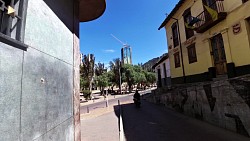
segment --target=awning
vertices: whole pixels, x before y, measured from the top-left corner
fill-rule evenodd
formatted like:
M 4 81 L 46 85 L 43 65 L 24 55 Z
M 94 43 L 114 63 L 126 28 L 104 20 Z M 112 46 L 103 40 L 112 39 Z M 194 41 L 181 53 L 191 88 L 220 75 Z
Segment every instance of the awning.
M 80 22 L 85 22 L 97 19 L 99 17 L 103 14 L 106 8 L 106 4 L 105 0 L 79 0 L 79 18 Z

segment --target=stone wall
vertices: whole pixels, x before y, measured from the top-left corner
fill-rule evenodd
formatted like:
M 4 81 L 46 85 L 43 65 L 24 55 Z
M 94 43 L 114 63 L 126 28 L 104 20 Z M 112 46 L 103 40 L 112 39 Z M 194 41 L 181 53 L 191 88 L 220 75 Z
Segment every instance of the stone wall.
M 177 86 L 170 91 L 162 89 L 157 89 L 148 100 L 156 103 L 163 104 L 168 107 L 176 110 L 185 114 L 210 123 L 236 132 L 243 135 L 248 136 L 250 135 L 250 119 L 249 121 L 250 113 L 250 75 L 245 76 L 227 80 L 223 80 L 211 82 L 207 82 L 191 84 L 181 85 Z

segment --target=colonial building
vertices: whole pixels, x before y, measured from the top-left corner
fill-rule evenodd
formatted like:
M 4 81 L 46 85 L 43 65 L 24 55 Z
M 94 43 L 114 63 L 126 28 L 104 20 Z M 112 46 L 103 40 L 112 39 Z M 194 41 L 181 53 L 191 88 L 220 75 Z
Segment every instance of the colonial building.
M 159 88 L 163 87 L 170 88 L 171 86 L 171 81 L 170 70 L 170 66 L 169 57 L 167 53 L 166 55 L 161 58 L 160 58 L 158 62 L 152 66 L 152 69 L 155 71 L 157 80 L 157 87 Z
M 104 13 L 106 6 L 105 0 L 0 0 L 0 114 L 0 141 L 31 141 L 33 140 L 46 141 L 50 140 L 55 141 L 60 141 L 64 140 L 71 141 L 81 141 L 80 126 L 79 79 L 80 52 L 79 51 L 79 22 L 84 22 L 96 19 Z
M 165 27 L 167 36 L 172 82 L 173 83 L 184 83 L 213 80 L 217 78 L 230 78 L 250 73 L 250 1 L 246 0 L 180 0 L 170 14 L 168 15 L 159 28 Z

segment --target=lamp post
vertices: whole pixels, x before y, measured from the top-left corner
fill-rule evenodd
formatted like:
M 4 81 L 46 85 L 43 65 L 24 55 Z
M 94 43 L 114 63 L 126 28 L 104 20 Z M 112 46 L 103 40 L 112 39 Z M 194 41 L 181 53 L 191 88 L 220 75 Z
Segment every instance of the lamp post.
M 186 78 L 184 66 L 183 59 L 183 55 L 181 42 L 180 33 L 178 19 L 176 18 L 171 17 L 171 19 L 172 19 L 176 20 L 177 24 L 178 36 L 180 49 L 181 57 L 182 68 L 183 76 L 183 80 L 185 84 L 186 82 Z
M 119 61 L 119 82 L 120 94 L 122 94 L 122 91 L 121 88 L 122 90 L 121 86 L 122 88 L 121 83 L 121 61 Z

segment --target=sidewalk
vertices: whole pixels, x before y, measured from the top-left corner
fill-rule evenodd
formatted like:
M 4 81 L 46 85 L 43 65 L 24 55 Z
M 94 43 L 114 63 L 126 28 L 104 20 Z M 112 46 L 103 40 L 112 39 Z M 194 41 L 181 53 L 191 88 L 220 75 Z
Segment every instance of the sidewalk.
M 107 107 L 99 108 L 94 110 L 89 113 L 82 113 L 81 116 L 81 139 L 84 141 L 119 141 L 120 139 L 119 133 L 120 135 L 119 126 L 123 127 L 119 123 L 119 108 L 118 103 L 110 103 L 109 107 Z M 93 103 L 97 103 L 105 100 L 103 96 L 100 96 L 100 94 L 94 94 L 95 98 L 94 102 L 91 100 L 87 102 L 82 102 L 81 105 L 82 106 L 88 105 Z M 128 104 L 132 102 L 131 98 L 129 101 L 125 100 L 121 100 L 121 105 Z M 132 95 L 135 93 L 129 93 L 131 94 L 115 95 L 115 98 L 123 97 L 125 96 Z M 108 95 L 108 100 L 114 99 L 114 95 Z M 122 128 L 121 131 L 121 138 L 125 137 L 124 136 Z M 145 92 L 140 92 L 141 94 L 145 94 Z
M 88 105 L 94 103 L 100 102 L 101 101 L 105 101 L 107 98 L 109 100 L 122 97 L 134 94 L 135 93 L 126 94 L 118 95 L 114 95 L 108 94 L 108 95 L 105 99 L 105 97 L 100 95 L 99 93 L 95 93 L 94 95 L 93 93 L 94 99 L 95 100 L 87 100 L 89 101 L 82 100 L 80 104 L 80 106 Z M 84 99 L 83 96 L 82 98 Z
M 119 141 L 119 133 L 118 118 L 115 113 L 116 112 L 110 112 L 105 114 L 94 118 L 84 119 L 81 120 L 81 139 L 84 141 Z
M 80 103 L 80 106 L 88 105 L 94 103 L 100 102 L 101 101 L 105 101 L 108 97 L 108 101 L 109 100 L 122 97 L 129 95 L 133 95 L 134 93 L 134 92 L 127 94 L 118 94 L 114 95 L 108 94 L 108 95 L 105 99 L 103 95 L 102 97 L 99 92 L 101 91 L 96 91 L 93 93 L 94 99 L 95 100 L 87 100 L 89 101 L 84 100 L 84 97 L 82 96 L 81 95 L 81 99 L 83 99 Z M 156 88 L 155 87 L 153 88 L 147 89 L 143 91 L 139 91 L 139 93 L 142 95 L 146 93 L 144 91 L 152 90 Z
M 115 104 L 109 105 L 109 107 L 107 107 L 95 110 L 90 113 L 85 114 L 81 114 L 81 139 L 84 141 L 119 141 L 120 139 L 119 133 L 120 135 L 119 126 L 119 116 L 120 112 L 119 111 L 119 107 L 117 103 Z M 122 104 L 126 104 L 129 102 L 124 101 L 120 103 Z

